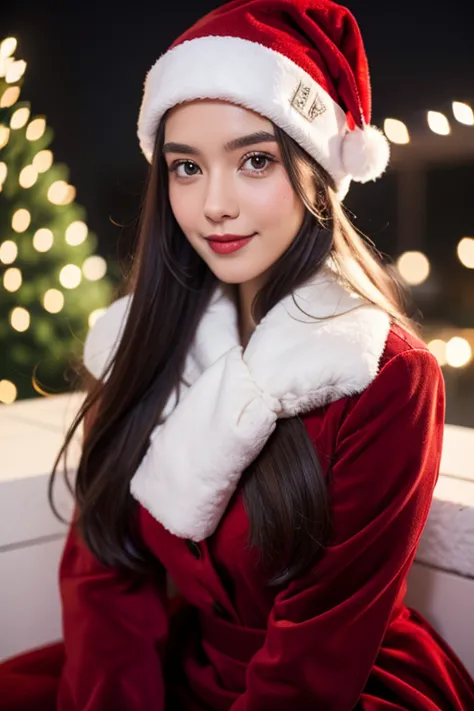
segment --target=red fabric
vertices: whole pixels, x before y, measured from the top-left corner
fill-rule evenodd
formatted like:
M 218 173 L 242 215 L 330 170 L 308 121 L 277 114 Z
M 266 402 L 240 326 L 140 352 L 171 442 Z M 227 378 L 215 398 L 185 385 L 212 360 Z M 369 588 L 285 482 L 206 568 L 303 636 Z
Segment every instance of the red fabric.
M 348 8 L 328 0 L 234 0 L 217 8 L 199 20 L 174 41 L 172 48 L 188 40 L 210 36 L 223 36 L 236 37 L 258 43 L 285 56 L 310 75 L 348 115 L 350 128 L 370 124 L 372 107 L 369 67 L 361 33 L 354 17 Z
M 67 540 L 60 571 L 67 659 L 60 675 L 58 711 L 246 711 L 323 709 L 327 711 L 394 711 L 469 711 L 474 709 L 474 683 L 455 654 L 423 618 L 403 604 L 407 575 L 429 510 L 440 462 L 445 408 L 443 377 L 435 359 L 418 340 L 395 328 L 390 333 L 379 374 L 363 393 L 343 399 L 309 414 L 304 421 L 325 470 L 333 462 L 328 482 L 335 527 L 334 539 L 309 572 L 282 590 L 267 589 L 253 553 L 247 546 L 248 524 L 240 491 L 235 495 L 215 534 L 196 548 L 168 532 L 140 507 L 140 524 L 144 543 L 168 571 L 181 592 L 172 611 L 167 607 L 162 576 L 126 596 L 120 577 L 99 565 L 71 532 Z M 22 703 L 22 687 L 16 696 L 10 685 L 10 706 L 1 706 L 2 711 L 53 711 L 54 706 L 39 705 L 43 691 L 37 671 L 27 670 L 31 697 Z M 0 700 L 6 678 L 5 669 L 0 668 Z M 61 650 L 57 647 L 55 665 L 59 669 Z M 21 669 L 22 659 L 11 662 Z
M 66 661 L 59 688 L 59 711 L 107 709 L 162 709 L 164 694 L 164 684 L 161 671 L 161 665 L 167 633 L 165 571 L 157 564 L 157 578 L 143 583 L 133 594 L 127 591 L 127 581 L 118 573 L 101 565 L 80 540 L 75 529 L 71 527 L 60 566 L 60 586 L 63 609 L 63 630 L 66 649 Z
M 8 660 L 0 665 L 0 711 L 53 711 L 56 707 L 56 701 L 59 679 L 64 663 L 64 646 L 62 642 L 31 651 Z

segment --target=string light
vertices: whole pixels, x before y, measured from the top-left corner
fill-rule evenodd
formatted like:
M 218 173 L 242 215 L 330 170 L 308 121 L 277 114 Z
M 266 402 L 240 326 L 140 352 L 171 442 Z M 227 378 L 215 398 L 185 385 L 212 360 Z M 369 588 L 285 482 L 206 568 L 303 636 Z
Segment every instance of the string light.
M 32 187 L 36 182 L 38 177 L 38 173 L 33 165 L 29 165 L 22 169 L 19 176 L 19 182 L 20 186 L 26 189 Z
M 9 109 L 13 107 L 9 118 L 4 120 L 8 125 L 0 124 L 0 150 L 9 143 L 12 131 L 26 128 L 25 134 L 28 141 L 36 141 L 44 135 L 47 127 L 45 118 L 31 119 L 29 106 L 15 106 L 20 98 L 21 90 L 20 86 L 7 86 L 0 94 L 0 109 Z M 99 279 L 106 273 L 107 267 L 105 260 L 95 254 L 83 262 L 82 269 L 74 264 L 66 264 L 59 273 L 59 281 L 65 288 L 72 289 L 79 285 L 83 277 L 93 281 Z M 15 60 L 13 56 L 17 46 L 17 41 L 13 36 L 0 42 L 0 76 L 5 77 L 6 84 L 15 84 L 20 80 L 27 68 L 27 63 L 22 60 Z M 47 172 L 53 164 L 53 153 L 49 150 L 41 150 L 31 159 L 31 164 L 25 165 L 21 168 L 18 176 L 18 184 L 24 189 L 30 188 L 37 182 L 39 174 Z M 50 202 L 57 205 L 67 205 L 74 201 L 76 194 L 76 188 L 65 181 L 57 181 L 49 187 L 47 197 Z M 64 308 L 65 296 L 59 289 L 50 288 L 43 294 L 42 301 L 45 310 L 52 314 L 57 314 Z M 21 333 L 27 331 L 31 326 L 31 315 L 28 309 L 18 306 L 9 312 L 9 322 L 12 328 Z M 65 233 L 65 241 L 72 246 L 82 244 L 88 238 L 88 226 L 82 221 L 78 220 L 70 224 Z M 25 233 L 31 225 L 32 217 L 28 208 L 15 209 L 11 217 L 11 228 L 17 233 Z M 22 285 L 22 271 L 16 267 L 5 268 L 2 280 L 4 288 L 10 292 L 18 291 Z M 33 247 L 39 252 L 45 252 L 52 248 L 54 236 L 50 229 L 41 228 L 33 235 Z M 5 265 L 11 264 L 18 258 L 18 246 L 12 238 L 0 244 L 0 262 Z M 11 404 L 17 399 L 18 393 L 16 385 L 9 380 L 3 379 L 0 383 L 0 403 Z M 7 163 L 0 161 L 0 191 L 10 173 Z M 89 322 L 94 321 L 105 312 L 105 308 L 89 313 Z
M 453 101 L 452 106 L 453 114 L 458 122 L 466 125 L 473 126 L 474 124 L 474 113 L 472 109 L 468 104 L 461 102 Z
M 64 305 L 65 300 L 62 292 L 56 289 L 50 289 L 44 294 L 43 301 L 43 305 L 45 310 L 51 313 L 57 313 L 61 311 Z
M 5 289 L 10 292 L 14 292 L 21 288 L 22 282 L 22 275 L 20 269 L 13 267 L 6 270 L 4 274 L 3 280 Z
M 453 368 L 461 368 L 473 362 L 474 338 L 470 341 L 460 336 L 454 336 L 449 341 L 441 337 L 435 338 L 428 343 L 428 347 L 435 356 L 441 366 L 449 365 Z M 430 262 L 426 255 L 421 252 L 412 251 L 402 254 L 397 262 L 397 267 L 401 277 L 411 286 L 417 286 L 421 284 L 428 278 L 431 268 Z M 388 139 L 393 143 L 405 144 L 410 142 L 410 135 L 407 127 L 403 122 L 396 119 L 386 118 L 384 125 L 384 132 Z M 451 132 L 451 125 L 446 115 L 438 111 L 428 111 L 426 115 L 429 129 L 434 133 L 443 136 L 448 136 Z M 457 246 L 457 256 L 463 266 L 470 269 L 474 269 L 474 237 L 462 237 Z M 467 126 L 474 126 L 474 110 L 468 103 L 453 101 L 451 105 L 453 115 L 456 121 Z
M 5 162 L 0 162 L 0 193 L 3 188 L 3 183 L 5 182 L 8 172 L 8 168 Z
M 86 240 L 88 233 L 88 226 L 82 221 L 78 220 L 71 223 L 66 230 L 65 237 L 66 243 L 72 246 L 76 246 L 82 243 Z
M 446 361 L 451 367 L 458 368 L 466 366 L 472 360 L 472 350 L 468 341 L 461 337 L 453 337 L 446 343 Z
M 2 95 L 0 102 L 0 108 L 6 108 L 10 107 L 16 103 L 20 95 L 20 86 L 14 86 L 6 89 Z
M 17 396 L 17 389 L 15 384 L 8 380 L 4 379 L 0 381 L 0 402 L 7 404 L 12 404 L 16 400 Z
M 30 116 L 30 109 L 27 107 L 21 107 L 14 112 L 11 117 L 10 121 L 10 125 L 11 129 L 16 130 L 20 129 L 24 127 L 28 121 Z
M 33 246 L 37 251 L 42 253 L 46 252 L 51 248 L 53 244 L 54 238 L 53 234 L 51 230 L 47 228 L 39 228 L 36 232 L 33 238 Z
M 401 121 L 396 119 L 388 118 L 384 122 L 384 132 L 389 140 L 393 143 L 398 144 L 408 144 L 410 141 L 410 136 L 406 125 Z
M 442 135 L 448 135 L 451 131 L 450 127 L 449 122 L 446 116 L 440 112 L 434 111 L 427 111 L 427 117 L 429 128 L 435 133 Z
M 14 329 L 20 332 L 24 332 L 29 328 L 30 324 L 30 315 L 28 311 L 22 307 L 17 307 L 12 310 L 10 317 L 10 323 Z
M 446 357 L 446 342 L 442 339 L 433 339 L 427 344 L 430 351 L 436 358 L 440 366 L 444 366 L 447 362 Z
M 21 233 L 27 230 L 30 224 L 31 220 L 31 216 L 28 210 L 23 207 L 15 212 L 12 218 L 12 229 L 16 232 Z
M 76 196 L 76 190 L 74 186 L 70 185 L 68 185 L 66 195 L 64 199 L 61 203 L 61 205 L 65 205 L 69 204 L 74 201 L 74 200 Z
M 62 180 L 55 181 L 49 188 L 47 195 L 50 202 L 56 205 L 68 205 L 75 197 L 75 188 Z
M 0 124 L 0 149 L 4 148 L 7 144 L 9 140 L 10 134 L 10 128 L 2 124 Z
M 6 77 L 8 71 L 11 66 L 14 62 L 15 61 L 13 57 L 4 57 L 0 56 L 0 77 Z
M 393 143 L 406 144 L 410 142 L 410 135 L 407 127 L 402 121 L 392 118 L 386 118 L 384 122 L 384 132 L 388 139 Z M 440 135 L 449 135 L 451 132 L 451 127 L 447 116 L 441 112 L 437 111 L 427 111 L 427 120 L 430 130 Z M 452 112 L 454 117 L 458 122 L 467 126 L 474 126 L 474 110 L 470 105 L 464 102 L 456 101 L 452 101 L 451 106 Z
M 23 60 L 18 60 L 8 65 L 5 75 L 5 81 L 8 83 L 15 83 L 19 81 L 23 75 L 26 69 L 27 63 Z
M 42 137 L 46 129 L 46 122 L 44 118 L 37 118 L 30 122 L 27 128 L 26 132 L 26 136 L 27 140 L 31 141 L 35 141 Z
M 397 267 L 400 274 L 406 283 L 413 286 L 419 285 L 425 281 L 429 275 L 430 271 L 430 263 L 427 257 L 422 252 L 416 251 L 407 251 L 398 258 L 397 263 Z
M 0 57 L 10 57 L 16 51 L 17 45 L 17 41 L 15 37 L 8 37 L 3 40 L 0 45 Z
M 36 169 L 39 173 L 43 173 L 47 171 L 51 166 L 53 162 L 53 154 L 50 150 L 46 149 L 36 154 L 33 159 L 32 164 Z
M 61 269 L 59 276 L 59 280 L 62 285 L 63 286 L 68 289 L 73 289 L 77 287 L 80 283 L 82 279 L 82 274 L 80 269 L 77 265 L 69 264 Z
M 10 264 L 14 262 L 17 257 L 18 253 L 18 248 L 15 242 L 11 240 L 5 240 L 0 246 L 0 261 L 4 264 Z
M 460 261 L 465 267 L 470 269 L 474 269 L 474 238 L 465 237 L 460 240 L 457 246 L 457 255 Z
M 82 269 L 84 276 L 90 281 L 95 281 L 99 280 L 105 276 L 107 269 L 107 265 L 105 260 L 100 256 L 96 255 L 92 255 L 85 260 L 83 264 Z

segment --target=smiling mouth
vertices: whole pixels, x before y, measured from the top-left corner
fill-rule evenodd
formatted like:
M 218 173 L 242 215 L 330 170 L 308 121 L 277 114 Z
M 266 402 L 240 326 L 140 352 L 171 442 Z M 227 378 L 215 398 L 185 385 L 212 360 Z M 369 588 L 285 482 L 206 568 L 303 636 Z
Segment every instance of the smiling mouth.
M 225 235 L 215 239 L 213 238 L 206 238 L 210 248 L 214 252 L 221 255 L 225 255 L 233 253 L 243 248 L 252 240 L 255 235 L 256 234 L 246 237 Z
M 225 234 L 226 235 L 211 235 L 205 238 L 207 241 L 212 242 L 224 243 L 227 242 L 236 242 L 249 239 L 257 234 L 253 232 L 253 234 L 245 236 Z

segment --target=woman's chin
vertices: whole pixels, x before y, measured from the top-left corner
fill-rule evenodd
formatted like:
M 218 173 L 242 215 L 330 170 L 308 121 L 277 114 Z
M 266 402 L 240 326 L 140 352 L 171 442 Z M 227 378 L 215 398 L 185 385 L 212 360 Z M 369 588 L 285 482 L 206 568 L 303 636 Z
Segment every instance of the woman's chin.
M 255 269 L 255 265 L 247 264 L 243 259 L 241 264 L 236 263 L 230 264 L 216 264 L 213 260 L 212 264 L 208 262 L 208 266 L 214 274 L 221 282 L 229 284 L 240 284 L 251 281 L 259 276 L 264 270 L 259 270 Z

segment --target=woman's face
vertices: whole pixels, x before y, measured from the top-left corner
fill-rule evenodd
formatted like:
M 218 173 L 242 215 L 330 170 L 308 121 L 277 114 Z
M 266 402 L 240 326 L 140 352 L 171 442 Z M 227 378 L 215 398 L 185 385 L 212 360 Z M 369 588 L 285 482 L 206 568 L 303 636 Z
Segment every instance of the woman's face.
M 199 100 L 180 105 L 173 109 L 166 121 L 163 151 L 169 171 L 169 199 L 175 217 L 184 234 L 218 279 L 226 283 L 240 284 L 261 278 L 291 244 L 303 220 L 304 206 L 293 190 L 283 165 L 271 122 L 251 111 L 220 100 Z M 234 236 L 233 244 L 208 240 L 212 237 Z M 244 237 L 251 237 L 246 243 L 239 240 Z

